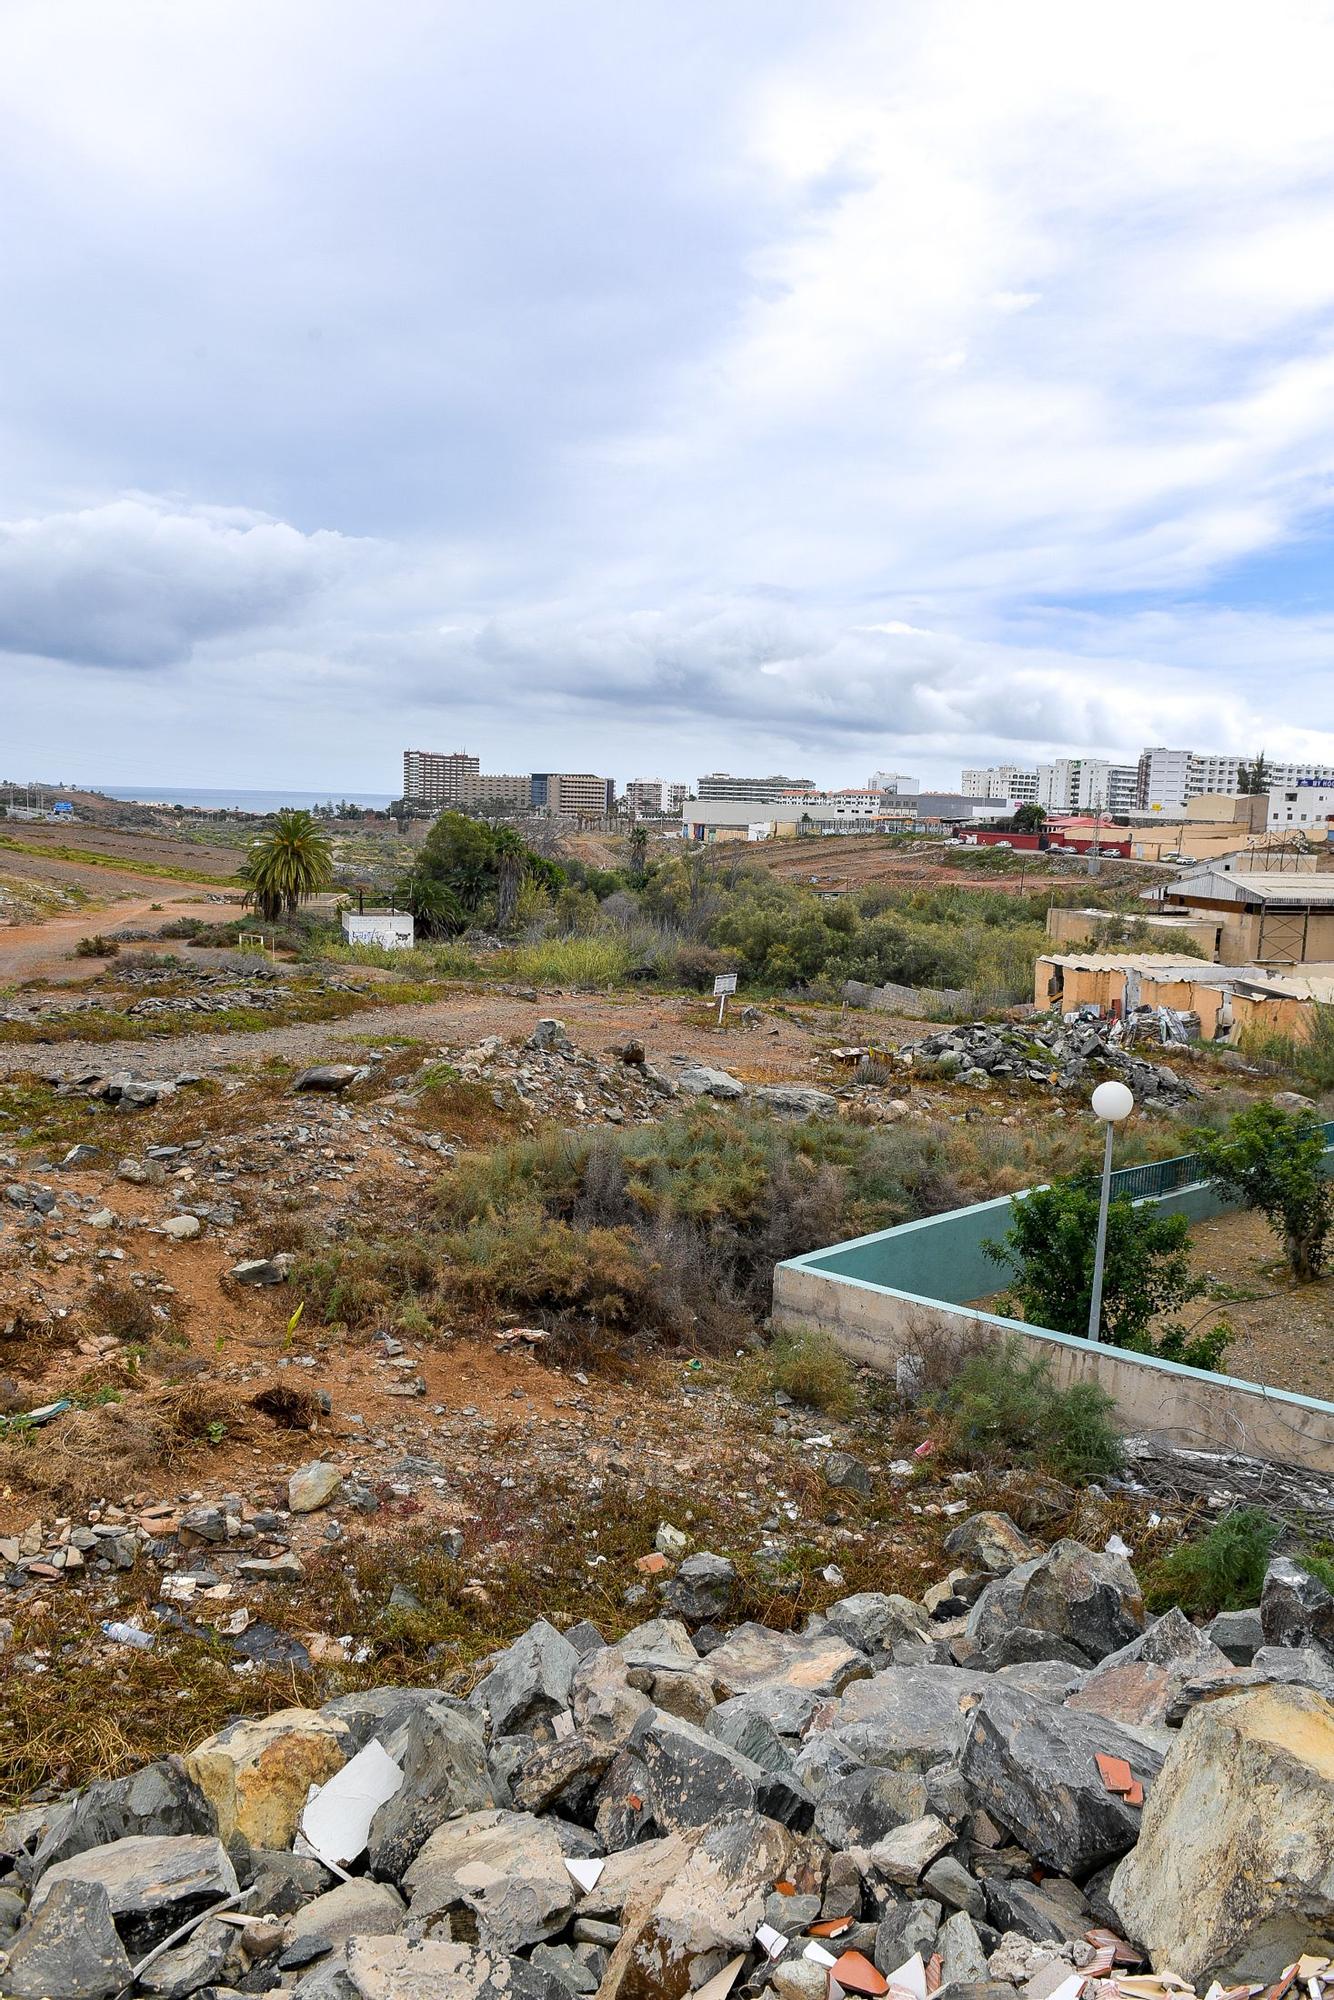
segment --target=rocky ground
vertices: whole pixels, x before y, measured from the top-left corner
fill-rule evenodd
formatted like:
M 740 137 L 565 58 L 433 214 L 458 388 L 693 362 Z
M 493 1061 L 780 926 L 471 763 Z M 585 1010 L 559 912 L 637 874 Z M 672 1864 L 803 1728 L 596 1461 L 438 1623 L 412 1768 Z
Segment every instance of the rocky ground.
M 592 1619 L 540 1619 L 486 1662 L 468 1693 L 387 1684 L 230 1723 L 178 1755 L 0 1821 L 0 1981 L 12 1998 L 292 1994 L 307 2000 L 425 2000 L 425 1995 L 677 2000 L 689 1992 L 822 2000 L 848 1993 L 983 2000 L 1161 2000 L 1191 1993 L 1320 1999 L 1334 1981 L 1329 1819 L 1334 1747 L 1334 1596 L 1287 1558 L 1271 1562 L 1259 1606 L 1197 1630 L 1175 1610 L 1151 1623 L 1125 1556 L 1064 1538 L 1045 1550 L 1007 1513 L 962 1513 L 941 1551 L 953 1567 L 919 1597 L 870 1590 L 835 1598 L 799 1631 L 735 1620 L 743 1586 L 736 1566 L 664 1521 L 644 1567 L 655 1588 L 643 1621 L 611 1641 Z M 292 1505 L 326 1507 L 339 1491 L 337 1471 L 314 1462 L 293 1482 Z

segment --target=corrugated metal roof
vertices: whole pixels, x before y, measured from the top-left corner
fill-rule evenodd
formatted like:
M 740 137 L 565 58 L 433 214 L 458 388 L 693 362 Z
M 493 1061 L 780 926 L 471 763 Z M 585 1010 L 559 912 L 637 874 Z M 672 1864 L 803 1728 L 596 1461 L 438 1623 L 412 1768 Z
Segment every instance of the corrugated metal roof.
M 1285 903 L 1298 907 L 1334 905 L 1334 871 L 1323 873 L 1300 873 L 1277 870 L 1258 872 L 1224 872 L 1220 870 L 1204 870 L 1166 885 L 1166 895 L 1208 894 L 1213 900 L 1251 901 L 1262 903 Z

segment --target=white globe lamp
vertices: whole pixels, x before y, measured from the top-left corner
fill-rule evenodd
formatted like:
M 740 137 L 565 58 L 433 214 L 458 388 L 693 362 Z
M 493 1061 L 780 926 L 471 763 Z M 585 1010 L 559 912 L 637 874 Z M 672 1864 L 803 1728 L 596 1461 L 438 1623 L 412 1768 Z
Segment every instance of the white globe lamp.
M 1098 1085 L 1092 1093 L 1091 1107 L 1095 1115 L 1105 1125 L 1105 1143 L 1088 1326 L 1088 1339 L 1097 1342 L 1100 1338 L 1100 1321 L 1115 1128 L 1133 1112 L 1135 1102 L 1132 1092 L 1122 1081 L 1108 1080 Z

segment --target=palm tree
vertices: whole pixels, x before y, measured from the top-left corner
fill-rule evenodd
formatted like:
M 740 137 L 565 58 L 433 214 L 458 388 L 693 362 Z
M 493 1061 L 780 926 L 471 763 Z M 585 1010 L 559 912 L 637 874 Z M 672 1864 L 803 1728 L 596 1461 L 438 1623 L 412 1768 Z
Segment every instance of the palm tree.
M 396 896 L 412 914 L 416 928 L 424 938 L 438 937 L 463 927 L 465 919 L 463 909 L 458 897 L 445 882 L 418 867 L 409 871 L 399 883 Z
M 644 880 L 646 869 L 645 865 L 648 847 L 648 829 L 637 823 L 631 831 L 629 838 L 629 847 L 633 870 L 640 883 Z
M 299 903 L 328 888 L 333 880 L 332 845 L 311 813 L 302 809 L 279 810 L 273 827 L 263 838 L 253 843 L 239 871 L 246 886 L 245 903 L 253 903 L 265 919 L 273 920 L 281 913 L 294 914 Z
M 497 918 L 499 927 L 505 931 L 513 925 L 520 887 L 527 873 L 529 856 L 525 843 L 512 826 L 500 826 L 493 832 L 492 851 L 497 877 Z

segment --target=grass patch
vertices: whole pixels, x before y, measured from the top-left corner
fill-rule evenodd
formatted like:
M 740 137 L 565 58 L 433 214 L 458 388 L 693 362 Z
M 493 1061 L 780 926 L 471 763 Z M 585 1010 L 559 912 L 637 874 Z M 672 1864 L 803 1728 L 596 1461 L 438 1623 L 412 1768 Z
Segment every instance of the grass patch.
M 203 1015 L 193 1012 L 166 1012 L 151 1016 L 134 1016 L 109 1010 L 91 1009 L 32 1021 L 0 1023 L 0 1043 L 24 1045 L 84 1042 L 97 1044 L 154 1041 L 180 1034 L 255 1033 L 291 1025 L 340 1020 L 375 1008 L 425 1004 L 438 997 L 430 986 L 407 982 L 363 988 L 353 992 L 331 992 L 294 980 L 276 1005 L 262 1009 L 239 1005 Z
M 36 857 L 106 868 L 114 871 L 216 889 L 222 886 L 239 886 L 239 878 L 206 875 L 166 864 L 116 857 L 99 851 L 58 844 L 24 842 L 7 835 L 0 835 L 0 849 Z

